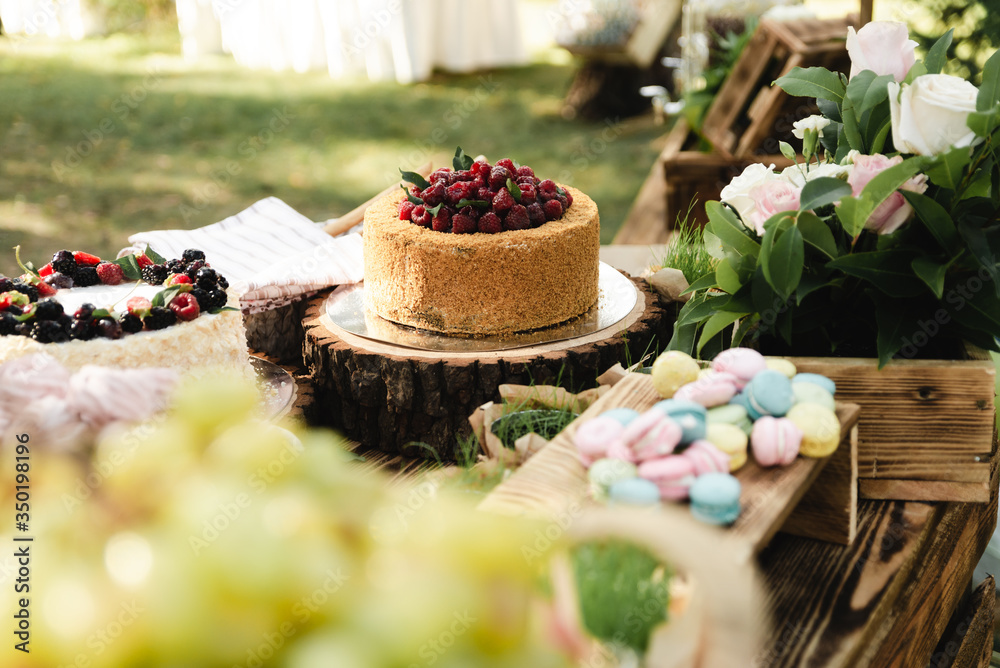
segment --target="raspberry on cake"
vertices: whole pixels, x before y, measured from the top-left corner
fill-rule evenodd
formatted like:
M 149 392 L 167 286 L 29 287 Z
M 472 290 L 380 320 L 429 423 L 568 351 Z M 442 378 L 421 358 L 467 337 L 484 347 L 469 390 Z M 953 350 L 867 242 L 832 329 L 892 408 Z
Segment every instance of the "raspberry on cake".
M 486 161 L 475 162 L 458 149 L 452 170 L 436 170 L 428 181 L 406 171 L 402 176 L 413 184 L 381 199 L 364 213 L 365 308 L 381 317 L 401 324 L 458 335 L 487 335 L 543 328 L 574 318 L 594 306 L 598 297 L 600 227 L 597 206 L 582 192 L 537 178 L 533 169 L 504 158 L 492 166 Z M 446 182 L 449 198 L 431 207 L 420 196 Z M 453 193 L 467 196 L 452 205 Z

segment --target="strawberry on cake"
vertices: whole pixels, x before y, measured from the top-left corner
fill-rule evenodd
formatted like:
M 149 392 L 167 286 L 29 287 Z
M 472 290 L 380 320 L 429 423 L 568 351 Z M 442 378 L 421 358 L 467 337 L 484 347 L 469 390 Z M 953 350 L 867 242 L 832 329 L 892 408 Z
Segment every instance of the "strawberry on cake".
M 484 160 L 474 161 L 457 149 L 453 169 L 438 169 L 427 179 L 407 171 L 402 176 L 412 185 L 373 204 L 366 212 L 364 229 L 365 307 L 382 318 L 401 324 L 456 335 L 493 335 L 544 328 L 580 316 L 598 301 L 600 223 L 595 202 L 578 190 L 536 177 L 532 169 L 502 158 L 494 166 Z
M 89 253 L 60 250 L 39 271 L 23 264 L 24 274 L 15 279 L 0 276 L 0 363 L 34 353 L 48 354 L 72 371 L 90 365 L 131 368 L 148 367 L 171 368 L 193 377 L 226 370 L 252 379 L 238 297 L 227 293 L 228 281 L 207 264 L 203 252 L 193 249 L 185 251 L 182 258 L 166 261 L 152 253 L 129 255 L 108 263 Z

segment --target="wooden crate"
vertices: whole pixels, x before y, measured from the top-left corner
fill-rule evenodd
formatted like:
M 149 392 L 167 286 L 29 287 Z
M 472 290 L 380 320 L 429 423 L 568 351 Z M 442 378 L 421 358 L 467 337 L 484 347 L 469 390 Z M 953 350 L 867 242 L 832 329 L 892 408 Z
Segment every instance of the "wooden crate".
M 833 71 L 848 71 L 850 63 L 845 46 L 848 25 L 858 26 L 858 18 L 853 16 L 830 20 L 808 19 L 782 22 L 763 20 L 708 109 L 703 128 L 704 135 L 719 153 L 729 157 L 746 158 L 762 149 L 775 154 L 778 150 L 778 138 L 789 137 L 793 122 L 817 112 L 812 100 L 789 96 L 771 83 L 795 67 L 823 66 Z
M 855 536 L 857 504 L 856 454 L 858 406 L 840 403 L 838 413 L 842 425 L 841 444 L 834 456 L 820 459 L 799 457 L 790 466 L 762 468 L 751 458 L 736 474 L 742 485 L 740 518 L 726 531 L 734 551 L 755 554 L 761 551 L 780 529 L 794 534 L 847 545 Z M 587 503 L 589 483 L 573 442 L 573 435 L 579 425 L 611 408 L 627 407 L 642 411 L 648 410 L 661 399 L 647 374 L 629 374 L 593 404 L 577 419 L 484 500 L 479 508 L 494 512 L 554 517 Z M 808 495 L 817 483 L 821 487 Z
M 589 60 L 619 65 L 628 65 L 645 69 L 651 67 L 671 31 L 681 15 L 682 0 L 644 0 L 640 5 L 641 19 L 625 43 L 614 45 L 596 45 L 560 44 L 561 47 L 574 54 Z
M 858 456 L 859 494 L 865 498 L 902 500 L 988 502 L 992 493 L 991 460 L 997 456 L 994 420 L 995 366 L 986 354 L 980 352 L 979 358 L 957 361 L 931 360 L 893 360 L 880 371 L 874 359 L 850 358 L 789 358 L 800 371 L 826 375 L 837 383 L 837 399 L 860 404 Z
M 666 215 L 666 227 L 672 230 L 678 217 L 684 218 L 694 198 L 699 203 L 691 212 L 692 220 L 702 224 L 707 222 L 704 207 L 705 202 L 719 199 L 722 189 L 749 164 L 756 162 L 775 165 L 778 170 L 790 166 L 793 162 L 779 154 L 754 154 L 747 158 L 734 158 L 718 153 L 707 153 L 697 149 L 698 139 L 684 120 L 678 120 L 668 137 L 660 157 L 665 179 Z

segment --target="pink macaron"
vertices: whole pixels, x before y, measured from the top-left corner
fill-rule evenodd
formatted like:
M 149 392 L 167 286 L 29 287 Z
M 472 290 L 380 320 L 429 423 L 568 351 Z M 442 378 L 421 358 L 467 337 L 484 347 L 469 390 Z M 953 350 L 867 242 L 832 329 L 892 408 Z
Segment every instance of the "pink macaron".
M 763 355 L 754 350 L 746 348 L 733 348 L 720 352 L 712 362 L 712 369 L 718 372 L 723 372 L 731 374 L 737 378 L 737 389 L 741 389 L 759 372 L 767 368 L 766 360 Z
M 621 438 L 625 429 L 621 422 L 611 417 L 598 416 L 581 424 L 576 430 L 574 436 L 574 443 L 578 450 L 581 461 L 588 468 L 592 462 L 605 457 L 611 444 Z
M 730 469 L 730 456 L 706 440 L 697 440 L 688 446 L 681 455 L 689 459 L 692 463 L 697 476 L 712 472 L 729 473 Z
M 633 463 L 637 461 L 635 454 L 621 439 L 616 439 L 608 446 L 606 458 L 611 459 L 615 459 Z
M 740 382 L 736 376 L 730 373 L 710 370 L 693 382 L 683 386 L 675 393 L 674 398 L 695 402 L 707 408 L 727 404 L 738 392 L 737 386 Z
M 762 466 L 788 465 L 797 457 L 803 436 L 801 429 L 789 419 L 764 416 L 754 422 L 750 438 L 752 451 L 757 462 Z
M 638 467 L 638 473 L 640 477 L 656 484 L 660 491 L 661 499 L 679 501 L 687 498 L 689 489 L 696 479 L 694 466 L 691 460 L 681 455 L 670 455 L 650 460 L 641 463 Z
M 672 453 L 681 440 L 683 432 L 682 428 L 673 420 L 660 411 L 653 409 L 647 411 L 631 422 L 625 429 L 621 439 L 624 444 L 630 448 L 638 461 L 664 456 Z

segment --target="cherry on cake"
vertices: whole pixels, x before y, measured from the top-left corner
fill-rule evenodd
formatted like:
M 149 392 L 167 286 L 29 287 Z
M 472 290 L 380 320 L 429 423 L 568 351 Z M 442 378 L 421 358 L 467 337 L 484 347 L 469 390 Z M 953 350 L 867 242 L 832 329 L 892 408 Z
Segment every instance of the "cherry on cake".
M 413 184 L 376 202 L 366 211 L 364 228 L 365 306 L 370 311 L 391 322 L 454 335 L 494 335 L 545 328 L 575 318 L 594 306 L 598 298 L 600 227 L 597 205 L 581 191 L 536 177 L 532 169 L 504 158 L 493 165 L 481 159 L 475 162 L 458 149 L 452 169 L 438 169 L 427 179 L 406 171 L 402 177 Z
M 130 368 L 153 367 L 172 368 L 194 378 L 222 371 L 252 378 L 238 297 L 227 292 L 228 281 L 207 264 L 203 252 L 192 249 L 176 260 L 156 262 L 147 255 L 129 255 L 108 263 L 89 253 L 64 251 L 55 252 L 52 261 L 37 271 L 24 266 L 25 274 L 15 279 L 0 276 L 0 363 L 34 353 L 47 353 L 72 371 L 90 365 Z

